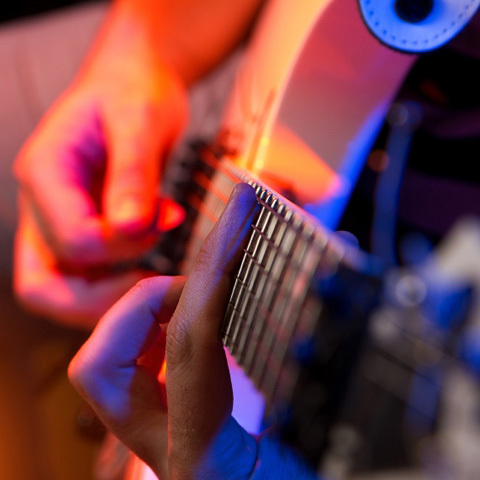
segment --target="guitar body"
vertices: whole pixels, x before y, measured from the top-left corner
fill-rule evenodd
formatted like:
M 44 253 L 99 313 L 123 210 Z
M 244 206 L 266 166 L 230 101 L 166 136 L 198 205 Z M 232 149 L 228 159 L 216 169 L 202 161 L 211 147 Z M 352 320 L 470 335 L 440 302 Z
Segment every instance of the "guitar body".
M 203 239 L 220 213 L 229 194 L 236 182 L 247 181 L 254 185 L 266 204 L 279 201 L 293 212 L 292 216 L 299 225 L 310 224 L 320 231 L 335 229 L 368 152 L 383 121 L 385 113 L 402 81 L 415 60 L 415 56 L 398 53 L 384 46 L 371 36 L 360 17 L 356 0 L 272 0 L 267 5 L 241 64 L 214 148 L 218 154 L 205 153 L 208 175 L 203 167 L 193 175 L 202 189 L 201 195 L 194 189 L 188 200 L 201 215 L 194 215 L 186 229 L 190 232 L 180 269 L 182 273 L 187 273 Z M 232 358 L 232 375 L 237 409 L 233 411 L 238 421 L 251 431 L 259 430 L 263 407 L 261 399 Z M 128 480 L 144 480 L 157 478 L 138 459 L 132 458 L 127 476 Z M 243 404 L 253 417 L 241 419 L 238 406 Z M 220 172 L 220 177 L 211 174 L 212 170 Z
M 327 228 L 335 228 L 362 165 L 393 97 L 417 57 L 398 53 L 382 45 L 369 33 L 362 20 L 355 0 L 315 0 L 292 3 L 287 0 L 270 1 L 247 51 L 244 63 L 238 74 L 220 133 L 220 143 L 226 148 L 235 164 L 248 171 L 266 185 L 293 198 L 295 202 L 310 212 Z

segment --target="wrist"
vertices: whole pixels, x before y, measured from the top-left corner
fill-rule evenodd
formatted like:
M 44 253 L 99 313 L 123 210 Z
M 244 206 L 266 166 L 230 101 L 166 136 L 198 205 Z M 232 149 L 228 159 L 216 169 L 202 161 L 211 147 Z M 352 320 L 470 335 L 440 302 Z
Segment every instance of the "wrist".
M 176 44 L 176 39 L 169 28 L 171 9 L 166 2 L 155 0 L 115 0 L 112 5 L 80 72 L 80 77 L 88 77 L 94 72 L 107 70 L 116 74 L 123 76 L 131 64 L 137 65 L 141 63 L 148 65 L 153 69 L 166 71 L 180 83 L 185 88 L 191 81 L 192 76 L 186 69 Z

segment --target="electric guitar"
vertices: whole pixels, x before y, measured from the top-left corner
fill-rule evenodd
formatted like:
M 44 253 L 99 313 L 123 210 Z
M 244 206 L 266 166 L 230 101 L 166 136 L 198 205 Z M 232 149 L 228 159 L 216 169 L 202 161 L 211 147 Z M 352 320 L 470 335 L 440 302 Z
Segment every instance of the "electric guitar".
M 199 247 L 221 213 L 236 182 L 249 182 L 255 189 L 261 208 L 234 282 L 222 332 L 225 346 L 264 398 L 268 420 L 280 426 L 281 436 L 320 471 L 342 479 L 351 471 L 371 468 L 368 459 L 358 460 L 364 452 L 370 453 L 367 440 L 381 438 L 371 433 L 376 414 L 368 409 L 368 397 L 389 404 L 401 397 L 403 411 L 408 409 L 410 387 L 425 363 L 410 360 L 411 351 L 389 338 L 371 334 L 373 313 L 387 309 L 378 307 L 384 291 L 384 270 L 378 262 L 333 233 L 393 97 L 416 57 L 393 51 L 374 39 L 361 19 L 355 0 L 311 0 L 293 3 L 289 0 L 271 1 L 248 48 L 217 138 L 209 145 L 193 145 L 191 157 L 174 167 L 170 177 L 173 194 L 188 214 L 183 225 L 165 237 L 149 265 L 173 265 L 187 275 Z M 411 321 L 405 329 L 398 315 L 393 323 L 388 315 L 376 324 L 402 332 L 411 344 L 428 346 Z M 388 375 L 399 361 L 409 364 L 400 393 L 388 384 Z M 146 478 L 150 474 L 137 463 L 129 478 Z M 382 393 L 376 397 L 374 389 L 382 383 Z M 362 409 L 350 408 L 359 398 Z

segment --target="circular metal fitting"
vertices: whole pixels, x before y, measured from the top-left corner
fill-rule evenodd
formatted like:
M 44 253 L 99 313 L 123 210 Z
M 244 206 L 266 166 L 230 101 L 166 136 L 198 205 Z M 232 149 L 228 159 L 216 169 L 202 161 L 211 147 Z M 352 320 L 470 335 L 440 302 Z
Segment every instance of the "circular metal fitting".
M 364 21 L 371 33 L 387 46 L 403 52 L 418 53 L 429 51 L 439 47 L 447 42 L 460 32 L 473 16 L 480 5 L 480 0 L 358 0 L 359 7 Z

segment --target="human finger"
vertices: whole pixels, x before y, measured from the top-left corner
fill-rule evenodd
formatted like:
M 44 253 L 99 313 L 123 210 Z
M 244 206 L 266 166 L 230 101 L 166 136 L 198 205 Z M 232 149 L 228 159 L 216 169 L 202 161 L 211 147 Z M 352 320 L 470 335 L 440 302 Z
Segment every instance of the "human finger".
M 21 217 L 16 233 L 14 255 L 14 280 L 13 285 L 16 297 L 23 307 L 34 313 L 73 327 L 91 330 L 96 324 L 101 316 L 124 294 L 141 279 L 151 275 L 151 272 L 139 270 L 112 271 L 108 270 L 97 272 L 95 276 L 66 271 L 58 268 L 58 261 L 27 217 Z
M 171 468 L 181 478 L 194 468 L 205 469 L 203 473 L 208 472 L 213 457 L 206 452 L 213 448 L 214 439 L 222 438 L 220 466 L 224 460 L 235 461 L 243 457 L 245 446 L 244 431 L 231 421 L 232 393 L 228 368 L 220 336 L 220 330 L 232 281 L 232 275 L 239 262 L 243 247 L 258 207 L 252 187 L 242 184 L 237 186 L 223 214 L 204 244 L 196 259 L 195 266 L 188 279 L 174 316 L 167 328 L 167 395 L 169 407 L 169 430 L 170 434 L 169 457 Z M 239 462 L 240 468 L 248 468 L 249 462 Z M 207 457 L 211 459 L 206 462 L 200 460 Z M 230 435 L 222 435 L 227 430 Z
M 157 349 L 162 333 L 161 323 L 168 321 L 175 307 L 184 283 L 182 277 L 153 277 L 141 281 L 114 305 L 101 320 L 94 332 L 72 361 L 69 368 L 69 377 L 73 384 L 90 404 L 104 424 L 124 443 L 149 465 L 155 465 L 157 471 L 166 471 L 167 447 L 167 416 L 163 386 L 159 383 L 156 373 L 142 363 L 143 357 L 154 349 L 161 358 L 163 352 L 161 348 Z
M 107 221 L 114 230 L 129 236 L 135 236 L 155 228 L 155 221 L 157 217 L 157 200 L 163 162 L 185 122 L 186 112 L 186 105 L 182 88 L 174 78 L 167 72 L 158 76 L 157 81 L 153 87 L 145 80 L 123 93 L 123 98 L 105 105 L 103 109 L 103 126 L 107 139 L 107 147 L 108 161 L 105 176 L 104 194 L 102 207 Z
M 22 196 L 21 202 L 29 205 L 30 210 L 29 214 L 33 215 L 44 238 L 56 256 L 66 262 L 90 261 L 94 262 L 108 255 L 105 245 L 106 228 L 100 214 L 99 203 L 105 158 L 105 147 L 103 135 L 100 127 L 96 103 L 93 99 L 74 94 L 63 96 L 44 117 L 15 160 L 14 168 Z M 22 215 L 25 207 L 20 205 Z

